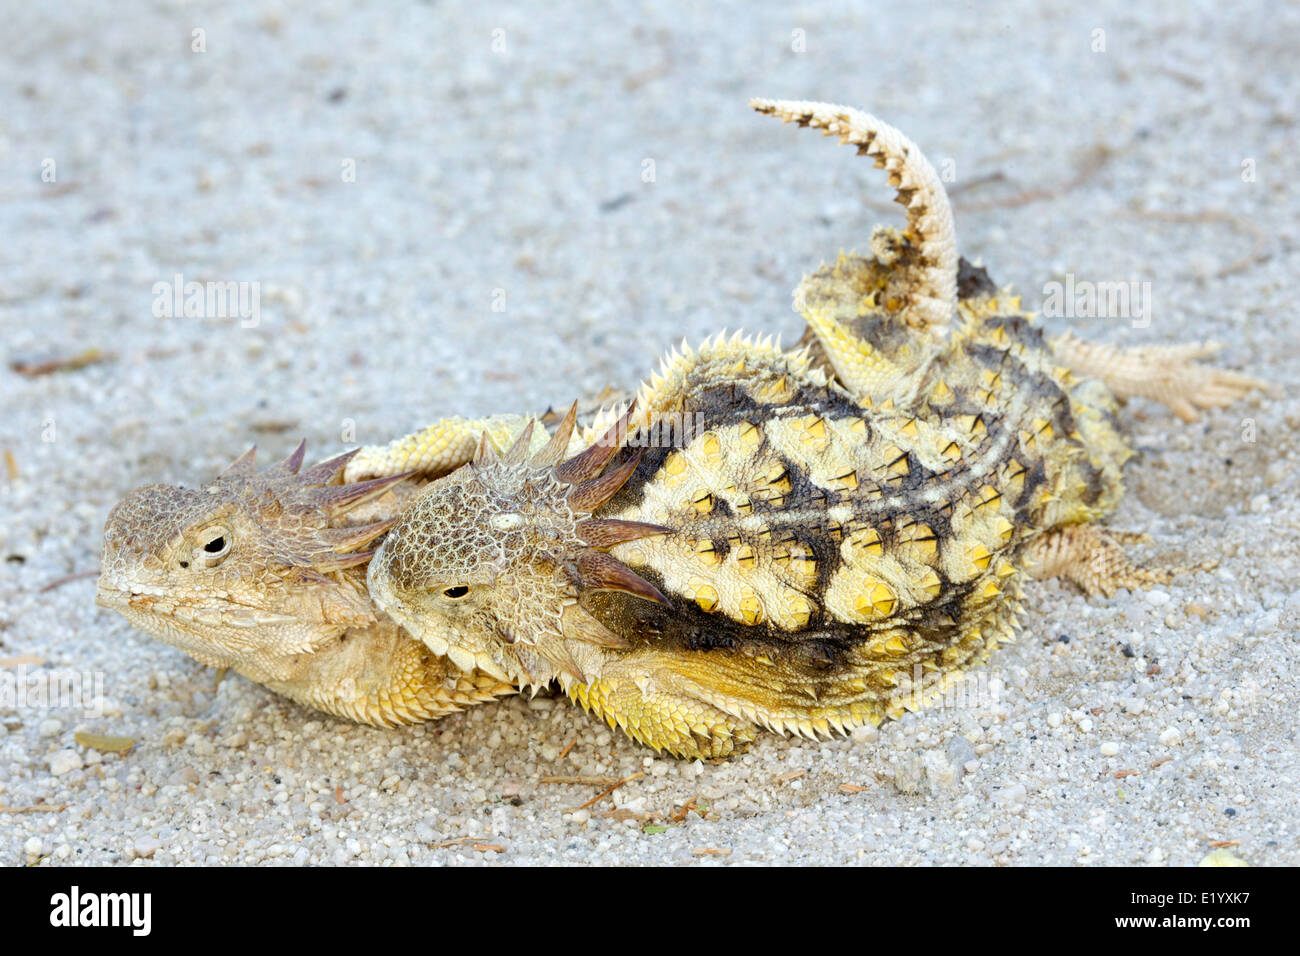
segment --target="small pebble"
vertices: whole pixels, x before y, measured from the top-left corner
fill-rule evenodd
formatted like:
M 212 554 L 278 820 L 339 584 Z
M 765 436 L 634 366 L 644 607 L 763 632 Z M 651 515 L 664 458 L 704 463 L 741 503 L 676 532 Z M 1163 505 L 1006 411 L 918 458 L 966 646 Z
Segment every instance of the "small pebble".
M 82 755 L 74 750 L 60 750 L 51 755 L 49 759 L 49 766 L 51 774 L 55 776 L 61 776 L 72 771 L 80 769 L 84 766 Z
M 852 740 L 856 743 L 870 743 L 876 741 L 879 736 L 878 728 L 872 725 L 864 725 L 856 727 L 852 730 L 851 735 Z
M 1107 741 L 1102 743 L 1099 749 L 1102 756 L 1109 757 L 1113 757 L 1117 755 L 1119 751 L 1119 744 L 1114 741 Z

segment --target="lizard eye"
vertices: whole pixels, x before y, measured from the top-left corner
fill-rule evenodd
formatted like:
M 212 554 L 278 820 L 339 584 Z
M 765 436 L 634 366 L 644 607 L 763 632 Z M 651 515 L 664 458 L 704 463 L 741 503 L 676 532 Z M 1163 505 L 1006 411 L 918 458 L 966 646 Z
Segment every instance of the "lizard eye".
M 207 529 L 198 538 L 199 543 L 194 550 L 193 562 L 197 567 L 208 568 L 215 567 L 223 561 L 230 551 L 232 543 L 232 537 L 229 531 L 225 528 L 217 526 Z
M 447 587 L 443 589 L 442 594 L 444 597 L 455 600 L 467 596 L 470 590 L 468 586 L 460 585 Z

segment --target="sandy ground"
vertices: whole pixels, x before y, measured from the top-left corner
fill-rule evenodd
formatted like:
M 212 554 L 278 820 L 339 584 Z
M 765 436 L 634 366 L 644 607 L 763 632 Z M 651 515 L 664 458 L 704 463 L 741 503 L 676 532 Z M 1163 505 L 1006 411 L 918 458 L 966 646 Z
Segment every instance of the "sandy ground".
M 1251 864 L 1300 864 L 1296 726 L 1300 592 L 1296 299 L 1300 168 L 1295 77 L 1300 10 L 1264 2 L 1162 10 L 1115 2 L 1102 12 L 1066 13 L 1056 4 L 940 5 L 924 20 L 907 4 L 770 6 L 659 3 L 613 13 L 560 3 L 538 18 L 502 4 L 348 3 L 10 4 L 0 74 L 0 323 L 0 437 L 10 458 L 0 493 L 0 739 L 0 862 L 76 862 L 1197 864 L 1219 840 Z M 1032 587 L 1022 639 L 993 658 L 974 697 L 825 744 L 763 736 L 745 756 L 717 766 L 657 759 L 560 700 L 506 701 L 422 727 L 384 733 L 323 718 L 233 676 L 214 688 L 213 673 L 92 605 L 92 579 L 43 586 L 96 567 L 104 514 L 133 485 L 204 480 L 253 441 L 276 455 L 305 435 L 317 456 L 391 437 L 441 415 L 541 409 L 639 380 L 669 345 L 729 327 L 798 336 L 789 294 L 804 269 L 866 239 L 873 222 L 899 222 L 879 173 L 850 153 L 747 111 L 751 94 L 852 102 L 895 122 L 950 170 L 962 249 L 1037 307 L 1049 280 L 1151 282 L 1151 320 L 1048 318 L 1048 326 L 1125 344 L 1214 338 L 1226 344 L 1221 362 L 1269 378 L 1278 388 L 1188 427 L 1153 404 L 1133 403 L 1124 415 L 1141 451 L 1116 526 L 1151 533 L 1148 560 L 1223 563 L 1152 592 L 1092 600 L 1054 582 Z M 183 279 L 260 282 L 260 319 L 156 317 L 154 283 Z M 16 674 L 44 683 L 56 672 L 83 674 L 91 714 L 65 693 L 54 706 L 15 699 Z M 599 788 L 542 784 L 547 774 L 645 775 L 583 811 Z M 112 355 L 82 369 L 28 377 L 9 363 L 77 355 L 91 347 Z M 130 753 L 101 755 L 73 741 L 78 729 L 135 737 Z

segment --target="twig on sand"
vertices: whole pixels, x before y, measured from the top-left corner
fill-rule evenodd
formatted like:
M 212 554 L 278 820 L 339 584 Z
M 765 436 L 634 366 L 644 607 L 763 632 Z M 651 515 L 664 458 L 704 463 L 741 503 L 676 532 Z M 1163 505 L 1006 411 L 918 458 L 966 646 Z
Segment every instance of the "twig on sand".
M 0 813 L 18 814 L 42 812 L 59 812 L 72 805 L 66 803 L 58 805 L 36 805 L 12 807 L 4 806 L 0 806 Z
M 38 593 L 44 593 L 71 582 L 84 579 L 96 577 L 100 574 L 100 569 L 96 568 L 88 571 L 79 572 L 61 577 L 47 583 L 39 589 Z
M 115 353 L 105 352 L 97 348 L 89 348 L 75 355 L 41 359 L 14 359 L 10 364 L 11 369 L 21 375 L 28 377 L 36 377 L 64 371 L 74 371 L 90 365 L 116 358 Z
M 1252 237 L 1253 242 L 1249 252 L 1219 269 L 1214 275 L 1215 278 L 1223 278 L 1242 271 L 1259 261 L 1268 239 L 1267 233 L 1253 222 L 1245 217 L 1220 210 L 1211 209 L 1192 213 L 1185 213 L 1156 210 L 1147 210 L 1125 213 L 1134 218 L 1147 219 L 1182 224 L 1225 223 Z
M 481 846 L 496 846 L 484 843 L 489 837 L 472 836 L 452 839 L 429 844 L 428 847 L 432 849 L 446 848 L 469 844 L 475 845 L 476 849 Z
M 1075 189 L 1093 176 L 1116 154 L 1117 150 L 1103 143 L 1097 143 L 1085 158 L 1071 178 L 1054 186 L 1029 189 L 1007 198 L 976 203 L 962 203 L 956 204 L 962 212 L 973 212 L 1016 207 L 1059 197 Z M 989 176 L 983 178 L 990 179 L 995 177 Z
M 638 772 L 621 779 L 620 779 L 586 802 L 576 809 L 585 809 L 593 805 L 605 797 L 610 795 L 617 789 L 627 783 L 634 780 L 645 776 L 644 772 Z

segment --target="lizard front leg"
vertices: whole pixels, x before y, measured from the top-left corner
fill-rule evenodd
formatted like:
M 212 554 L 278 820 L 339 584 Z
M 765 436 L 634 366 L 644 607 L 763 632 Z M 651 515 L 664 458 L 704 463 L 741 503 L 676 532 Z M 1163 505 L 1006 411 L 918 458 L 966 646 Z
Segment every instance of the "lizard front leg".
M 725 757 L 745 749 L 753 739 L 756 727 L 753 723 L 730 715 L 702 701 L 671 689 L 654 687 L 655 679 L 647 674 L 636 676 L 629 674 L 603 676 L 587 684 L 571 683 L 566 690 L 572 699 L 613 727 L 617 727 L 639 742 L 683 759 L 709 759 Z

